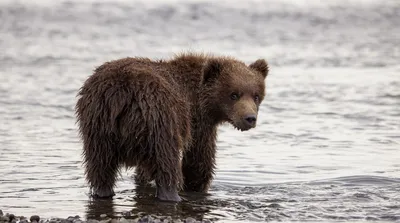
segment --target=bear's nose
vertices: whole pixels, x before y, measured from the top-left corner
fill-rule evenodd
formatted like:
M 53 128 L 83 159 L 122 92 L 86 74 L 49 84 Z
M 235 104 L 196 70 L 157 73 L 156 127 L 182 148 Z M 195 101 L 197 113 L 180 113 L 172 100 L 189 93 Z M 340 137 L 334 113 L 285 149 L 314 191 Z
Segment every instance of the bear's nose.
M 245 116 L 245 119 L 248 124 L 252 126 L 254 126 L 256 122 L 257 118 L 256 119 L 256 115 L 249 115 Z

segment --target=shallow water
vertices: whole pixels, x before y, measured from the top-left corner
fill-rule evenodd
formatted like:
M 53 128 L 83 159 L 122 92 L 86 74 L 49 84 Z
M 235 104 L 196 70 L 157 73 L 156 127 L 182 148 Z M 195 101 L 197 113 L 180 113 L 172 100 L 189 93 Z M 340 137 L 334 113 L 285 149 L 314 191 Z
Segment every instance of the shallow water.
M 246 220 L 251 221 L 275 220 L 279 221 L 400 220 L 400 19 L 400 5 L 397 1 L 361 0 L 346 1 L 340 0 L 321 3 L 317 1 L 296 1 L 296 5 L 287 1 L 224 1 L 212 4 L 207 1 L 116 1 L 112 3 L 105 1 L 13 1 L 8 0 L 0 2 L 0 210 L 23 215 L 38 214 L 42 217 L 78 215 L 92 217 L 102 213 L 113 213 L 120 216 L 122 212 L 167 214 L 228 221 Z M 95 67 L 106 61 L 127 56 L 146 56 L 156 58 L 168 58 L 174 53 L 188 49 L 232 55 L 249 62 L 263 56 L 270 62 L 271 72 L 267 80 L 267 96 L 261 110 L 257 129 L 242 134 L 226 124 L 220 128 L 218 142 L 218 169 L 210 192 L 207 196 L 196 194 L 182 194 L 188 201 L 177 206 L 155 203 L 152 196 L 155 188 L 135 188 L 130 172 L 123 172 L 116 189 L 117 194 L 113 201 L 90 201 L 81 163 L 81 143 L 78 137 L 74 114 L 77 90 Z

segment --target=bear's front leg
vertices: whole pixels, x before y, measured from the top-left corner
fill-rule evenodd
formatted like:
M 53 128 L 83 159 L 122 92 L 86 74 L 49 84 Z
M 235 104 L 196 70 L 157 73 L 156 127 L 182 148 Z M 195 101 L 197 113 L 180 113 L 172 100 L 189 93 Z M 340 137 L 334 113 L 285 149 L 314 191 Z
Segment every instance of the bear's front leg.
M 184 178 L 184 191 L 193 192 L 207 192 L 213 179 L 215 164 L 216 146 L 215 142 L 216 138 L 216 129 L 212 129 L 210 132 L 204 131 L 205 132 L 200 132 L 193 138 L 193 142 L 192 146 L 189 151 L 186 151 L 184 157 L 183 156 L 182 170 Z

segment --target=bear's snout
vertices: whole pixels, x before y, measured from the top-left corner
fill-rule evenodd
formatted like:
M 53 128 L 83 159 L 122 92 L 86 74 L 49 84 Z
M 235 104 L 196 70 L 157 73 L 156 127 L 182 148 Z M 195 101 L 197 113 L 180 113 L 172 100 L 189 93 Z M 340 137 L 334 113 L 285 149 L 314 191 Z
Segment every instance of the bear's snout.
M 233 108 L 233 113 L 230 117 L 231 123 L 238 129 L 242 131 L 246 131 L 256 127 L 257 119 L 257 107 L 253 100 L 251 98 L 248 100 L 241 100 L 236 103 Z
M 246 125 L 247 125 L 251 128 L 255 127 L 257 119 L 257 118 L 256 114 L 248 114 L 250 115 L 246 115 L 244 118 L 244 121 Z

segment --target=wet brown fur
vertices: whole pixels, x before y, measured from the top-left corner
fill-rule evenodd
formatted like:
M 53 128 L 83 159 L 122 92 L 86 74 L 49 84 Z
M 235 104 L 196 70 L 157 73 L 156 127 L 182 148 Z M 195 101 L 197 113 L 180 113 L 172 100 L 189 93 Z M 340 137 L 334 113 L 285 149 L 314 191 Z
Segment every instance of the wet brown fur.
M 92 188 L 99 190 L 112 191 L 114 186 L 119 169 L 123 164 L 127 167 L 136 167 L 136 180 L 143 183 L 155 179 L 157 186 L 168 188 L 168 190 L 180 190 L 206 192 L 214 175 L 216 146 L 217 125 L 228 121 L 241 130 L 248 130 L 243 125 L 243 115 L 250 112 L 257 113 L 260 104 L 264 97 L 265 86 L 264 81 L 268 73 L 268 65 L 262 58 L 248 66 L 234 58 L 190 53 L 183 53 L 169 60 L 154 61 L 146 58 L 127 58 L 106 62 L 95 70 L 93 75 L 88 78 L 80 90 L 76 110 L 80 134 L 83 140 L 83 150 L 86 178 Z M 229 97 L 233 91 L 241 95 L 237 101 Z M 258 101 L 254 96 L 259 95 Z

